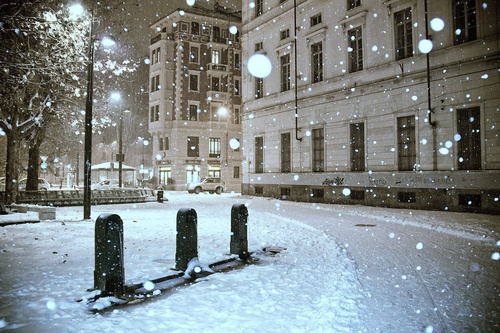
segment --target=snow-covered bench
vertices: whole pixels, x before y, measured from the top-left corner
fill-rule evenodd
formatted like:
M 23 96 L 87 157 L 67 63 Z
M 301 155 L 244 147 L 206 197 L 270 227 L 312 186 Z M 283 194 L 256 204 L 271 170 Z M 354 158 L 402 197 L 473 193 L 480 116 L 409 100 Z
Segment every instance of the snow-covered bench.
M 39 218 L 41 220 L 54 220 L 56 217 L 56 209 L 55 207 L 43 206 L 36 205 L 22 204 L 12 204 L 12 209 L 16 209 L 18 212 L 22 213 L 26 213 L 29 211 L 34 212 L 38 212 Z

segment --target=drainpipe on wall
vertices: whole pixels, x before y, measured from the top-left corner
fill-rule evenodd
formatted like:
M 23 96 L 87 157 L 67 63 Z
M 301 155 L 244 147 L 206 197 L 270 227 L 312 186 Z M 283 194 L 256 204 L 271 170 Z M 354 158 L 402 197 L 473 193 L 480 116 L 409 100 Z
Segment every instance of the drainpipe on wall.
M 297 55 L 297 44 L 298 40 L 297 33 L 297 7 L 296 0 L 294 0 L 294 56 L 294 79 L 295 111 L 294 115 L 295 119 L 295 136 L 296 140 L 301 141 L 302 141 L 302 138 L 299 138 L 298 133 L 299 129 L 298 128 L 298 87 L 297 85 L 298 83 L 297 78 L 298 80 L 298 76 L 297 67 L 298 69 L 297 60 L 298 56 Z
M 433 169 L 435 172 L 438 168 L 437 161 L 437 123 L 431 119 L 434 112 L 432 109 L 431 100 L 431 89 L 430 66 L 430 52 L 426 52 L 426 57 L 427 82 L 427 94 L 428 108 L 427 113 L 428 117 L 428 121 L 432 128 L 432 138 L 433 160 Z M 429 34 L 428 8 L 428 1 L 424 0 L 425 24 L 425 35 L 427 40 L 430 40 L 431 38 Z

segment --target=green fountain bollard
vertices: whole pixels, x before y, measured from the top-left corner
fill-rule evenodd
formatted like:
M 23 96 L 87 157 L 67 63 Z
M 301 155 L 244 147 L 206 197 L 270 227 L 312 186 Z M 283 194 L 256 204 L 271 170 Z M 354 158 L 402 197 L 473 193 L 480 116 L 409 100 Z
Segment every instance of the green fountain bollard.
M 198 257 L 197 232 L 197 214 L 195 210 L 191 208 L 180 208 L 177 214 L 177 225 L 176 250 L 175 269 L 185 271 L 187 270 L 188 264 L 191 259 Z
M 248 250 L 247 225 L 248 211 L 247 207 L 243 204 L 233 204 L 231 211 L 231 229 L 230 252 L 232 254 L 237 254 L 241 260 L 247 259 L 249 255 Z
M 101 290 L 101 294 L 106 295 L 110 295 L 124 292 L 124 262 L 123 227 L 123 223 L 119 215 L 113 214 L 101 214 L 97 219 L 95 225 L 95 260 L 94 283 L 94 289 Z

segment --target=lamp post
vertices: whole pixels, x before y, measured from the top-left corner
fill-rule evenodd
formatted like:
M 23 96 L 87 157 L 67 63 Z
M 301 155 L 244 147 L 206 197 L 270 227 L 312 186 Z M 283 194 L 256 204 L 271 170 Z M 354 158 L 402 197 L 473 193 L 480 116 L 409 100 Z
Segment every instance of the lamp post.
M 122 188 L 123 182 L 122 183 L 123 177 L 123 162 L 124 158 L 123 153 L 123 139 L 122 141 L 123 133 L 123 110 L 124 109 L 120 108 L 120 112 L 119 133 L 119 152 L 117 157 L 119 165 L 119 188 Z
M 144 138 L 140 137 L 139 138 L 141 141 L 142 139 L 142 154 L 140 167 L 141 177 L 141 187 L 144 188 L 144 179 L 145 167 L 144 162 L 145 164 L 144 157 L 144 151 L 145 147 L 149 145 L 149 141 Z
M 91 166 L 92 144 L 92 112 L 93 90 L 93 78 L 94 56 L 93 24 L 94 19 L 93 11 L 91 15 L 89 34 L 88 64 L 87 71 L 87 94 L 86 98 L 85 121 L 84 157 L 84 201 L 83 199 L 84 207 L 84 214 L 83 219 L 90 219 L 91 211 Z
M 94 16 L 94 12 L 92 11 L 90 16 L 89 29 L 89 33 L 88 37 L 89 41 L 87 57 L 88 55 L 87 76 L 87 89 L 85 113 L 84 149 L 84 178 L 83 219 L 90 219 L 91 211 L 91 167 L 92 145 L 92 126 L 93 112 L 92 108 L 93 104 L 93 81 L 94 55 L 95 43 L 93 34 Z M 83 7 L 78 4 L 71 7 L 70 10 L 74 18 L 82 15 L 84 11 Z M 103 45 L 108 46 L 115 45 L 114 41 L 108 38 L 109 39 L 103 39 Z
M 120 110 L 119 123 L 119 150 L 117 156 L 116 154 L 116 159 L 118 162 L 118 174 L 119 188 L 122 188 L 123 182 L 123 164 L 124 160 L 123 147 L 123 116 L 124 112 L 129 114 L 130 110 L 128 109 L 123 109 L 122 104 L 122 102 L 120 102 L 120 107 L 119 105 Z M 121 96 L 119 92 L 115 92 L 111 94 L 111 98 L 114 100 L 121 101 Z
M 124 112 L 129 114 L 130 110 L 129 109 L 125 109 L 121 108 L 120 111 L 119 133 L 119 152 L 117 157 L 119 165 L 119 187 L 122 188 L 123 182 L 123 164 L 124 160 L 123 147 L 123 116 Z
M 224 106 L 220 106 L 218 109 L 218 115 L 219 121 L 223 120 L 225 124 L 225 133 L 224 131 L 225 138 L 223 144 L 224 147 L 220 147 L 221 151 L 220 160 L 221 171 L 220 178 L 227 178 L 228 169 L 229 147 L 229 129 L 228 125 L 229 121 L 229 112 L 228 108 Z M 222 156 L 222 148 L 224 151 L 224 156 Z M 224 158 L 224 163 L 222 162 Z

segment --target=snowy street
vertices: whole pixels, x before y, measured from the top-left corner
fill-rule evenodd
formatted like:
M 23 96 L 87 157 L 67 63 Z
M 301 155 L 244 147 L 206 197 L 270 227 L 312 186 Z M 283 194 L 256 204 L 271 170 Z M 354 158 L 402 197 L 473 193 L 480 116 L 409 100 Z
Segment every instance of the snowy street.
M 94 223 L 82 220 L 82 207 L 58 207 L 56 221 L 0 227 L 0 332 L 185 332 L 194 330 L 205 332 L 500 332 L 500 217 L 491 215 L 390 209 L 369 207 L 290 202 L 267 198 L 242 196 L 238 194 L 196 195 L 183 192 L 165 192 L 169 202 L 92 206 L 93 221 L 102 213 L 117 213 L 124 220 L 125 272 L 127 284 L 144 282 L 170 274 L 174 263 L 176 216 L 178 209 L 185 207 L 194 208 L 198 214 L 198 241 L 200 262 L 208 264 L 227 257 L 230 237 L 230 210 L 234 203 L 246 203 L 249 214 L 248 236 L 250 251 L 269 245 L 283 246 L 287 249 L 274 257 L 257 253 L 260 262 L 230 272 L 213 274 L 193 284 L 166 292 L 143 303 L 115 308 L 105 312 L 91 313 L 92 304 L 75 300 L 92 296 L 94 261 Z
M 499 230 L 500 219 L 494 216 L 422 211 L 411 211 L 353 206 L 319 205 L 313 204 L 303 205 L 303 211 L 296 211 L 298 203 L 280 202 L 270 202 L 264 215 L 279 214 L 278 221 L 286 223 L 300 223 L 305 221 L 308 226 L 325 232 L 325 237 L 330 237 L 355 261 L 360 282 L 367 297 L 363 300 L 362 317 L 368 332 L 421 332 L 431 325 L 435 332 L 497 332 L 500 328 L 500 281 L 500 263 L 492 260 L 492 254 L 499 251 Z M 256 219 L 261 213 L 256 211 L 252 216 Z M 272 212 L 273 205 L 280 208 Z M 309 239 L 304 243 L 309 245 Z

